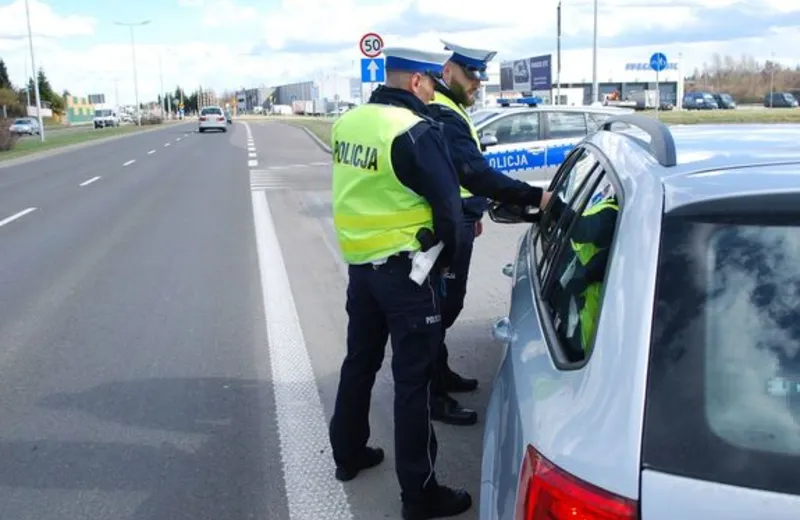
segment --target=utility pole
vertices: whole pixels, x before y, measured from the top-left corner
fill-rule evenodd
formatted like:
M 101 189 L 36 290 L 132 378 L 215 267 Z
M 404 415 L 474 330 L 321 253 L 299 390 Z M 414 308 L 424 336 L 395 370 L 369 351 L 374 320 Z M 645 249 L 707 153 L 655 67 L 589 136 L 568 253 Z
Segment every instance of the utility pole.
M 159 52 L 159 66 L 160 84 L 162 111 L 166 112 L 166 96 L 164 88 L 163 75 L 163 69 L 162 56 Z M 164 112 L 164 117 L 166 114 Z
M 32 40 L 32 34 L 30 18 L 29 5 L 28 0 L 25 0 L 25 4 L 27 24 L 29 43 L 34 86 L 37 105 L 37 112 L 40 137 L 40 142 L 45 142 L 45 132 L 42 117 L 42 109 L 39 85 L 38 80 L 38 76 L 35 64 L 34 50 Z
M 134 27 L 139 26 L 143 26 L 149 24 L 151 20 L 146 20 L 139 22 L 128 23 L 120 22 L 112 22 L 117 25 L 128 27 L 130 32 L 133 72 L 134 90 L 137 115 L 137 124 L 141 127 L 141 111 L 138 93 L 138 83 L 135 48 L 134 33 Z
M 560 97 L 561 83 L 560 79 L 561 67 L 561 12 L 562 6 L 560 0 L 557 7 L 557 71 L 556 75 L 557 79 L 557 86 L 556 105 L 560 103 Z
M 594 13 L 593 58 L 593 74 L 592 97 L 592 103 L 598 101 L 599 95 L 599 88 L 597 71 L 598 65 L 598 56 L 597 58 L 598 48 L 598 0 L 594 0 Z
M 770 108 L 773 108 L 774 96 L 774 85 L 775 63 L 775 53 L 773 52 L 771 53 L 770 70 Z

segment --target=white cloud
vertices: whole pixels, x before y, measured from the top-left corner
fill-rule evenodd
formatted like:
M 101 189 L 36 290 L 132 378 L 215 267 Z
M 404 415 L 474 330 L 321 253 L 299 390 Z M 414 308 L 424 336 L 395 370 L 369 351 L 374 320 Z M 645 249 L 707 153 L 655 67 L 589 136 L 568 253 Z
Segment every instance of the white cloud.
M 34 37 L 38 36 L 50 38 L 58 38 L 67 36 L 90 35 L 94 34 L 96 22 L 95 18 L 73 15 L 63 15 L 56 13 L 50 5 L 39 0 L 29 0 L 29 4 L 31 23 L 31 31 Z M 26 38 L 28 34 L 26 21 L 25 0 L 15 0 L 10 5 L 0 6 L 0 40 Z

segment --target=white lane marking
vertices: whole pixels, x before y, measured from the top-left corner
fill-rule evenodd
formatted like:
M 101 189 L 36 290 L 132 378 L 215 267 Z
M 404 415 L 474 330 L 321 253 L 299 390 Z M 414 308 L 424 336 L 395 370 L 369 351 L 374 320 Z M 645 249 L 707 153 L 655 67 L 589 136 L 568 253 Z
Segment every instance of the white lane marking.
M 165 143 L 164 145 L 165 147 L 169 147 L 171 143 Z
M 281 170 L 297 168 L 305 168 L 317 166 L 329 166 L 333 163 L 329 162 L 318 162 L 314 163 L 297 164 L 287 165 L 282 165 L 270 166 L 265 169 L 269 170 Z
M 251 158 L 256 158 L 257 156 L 258 155 L 254 152 L 251 152 L 247 155 Z
M 176 140 L 176 142 L 181 140 L 181 137 L 177 137 Z
M 335 467 L 330 452 L 327 424 L 293 296 L 281 249 L 266 196 L 262 191 L 251 193 L 271 370 L 281 450 L 281 458 L 290 520 L 325 519 L 349 520 L 353 518 L 343 485 L 332 477 Z
M 250 167 L 254 167 L 258 165 L 258 161 L 252 159 L 248 161 L 248 166 Z
M 154 149 L 149 151 L 148 150 L 148 155 L 151 155 L 155 153 L 157 151 Z
M 81 187 L 86 186 L 101 179 L 101 176 L 96 176 L 80 184 Z
M 256 148 L 254 147 L 248 147 L 248 151 L 249 153 L 256 152 Z
M 128 166 L 136 162 L 134 161 L 136 160 L 132 160 L 128 161 L 122 165 L 123 167 Z
M 25 209 L 0 221 L 0 227 L 1 227 L 10 223 L 38 209 L 34 207 L 30 207 Z

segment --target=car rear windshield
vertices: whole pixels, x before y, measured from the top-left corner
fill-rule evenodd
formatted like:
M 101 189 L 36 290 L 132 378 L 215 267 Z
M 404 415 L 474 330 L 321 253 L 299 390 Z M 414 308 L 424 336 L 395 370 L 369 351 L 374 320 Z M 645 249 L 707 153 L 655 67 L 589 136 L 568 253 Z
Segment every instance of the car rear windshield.
M 217 108 L 203 108 L 201 112 L 201 115 L 222 115 L 221 109 Z
M 643 455 L 643 466 L 659 471 L 726 484 L 800 495 L 798 469 L 800 462 L 800 215 L 779 220 L 667 217 L 663 227 L 658 270 L 646 404 Z

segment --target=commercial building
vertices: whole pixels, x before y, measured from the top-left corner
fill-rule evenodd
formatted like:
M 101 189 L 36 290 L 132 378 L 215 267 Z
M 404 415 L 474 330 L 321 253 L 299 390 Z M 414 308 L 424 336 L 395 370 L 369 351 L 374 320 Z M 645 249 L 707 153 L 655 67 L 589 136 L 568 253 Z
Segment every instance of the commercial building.
M 70 95 L 65 97 L 65 109 L 66 123 L 72 125 L 87 124 L 92 122 L 95 114 L 95 104 L 87 97 L 82 97 Z
M 518 60 L 501 62 L 489 70 L 490 80 L 485 87 L 484 104 L 493 104 L 497 98 L 532 94 L 541 97 L 544 103 L 556 103 L 564 105 L 590 105 L 593 101 L 591 68 L 562 70 L 560 85 L 553 73 L 554 69 L 551 54 Z M 656 74 L 647 62 L 627 62 L 614 63 L 600 71 L 598 79 L 599 97 L 601 101 L 609 97 L 623 100 L 630 99 L 633 95 L 646 91 L 659 91 L 661 104 L 668 103 L 680 109 L 683 93 L 683 75 L 679 62 L 669 61 L 665 69 Z
M 269 110 L 276 105 L 292 106 L 296 107 L 295 111 L 305 111 L 305 107 L 312 107 L 313 112 L 326 113 L 335 110 L 337 106 L 346 106 L 360 102 L 361 90 L 361 82 L 348 76 L 331 74 L 323 74 L 312 80 L 279 85 L 275 86 L 245 89 L 236 93 L 236 97 L 239 111 L 250 112 L 261 110 Z

